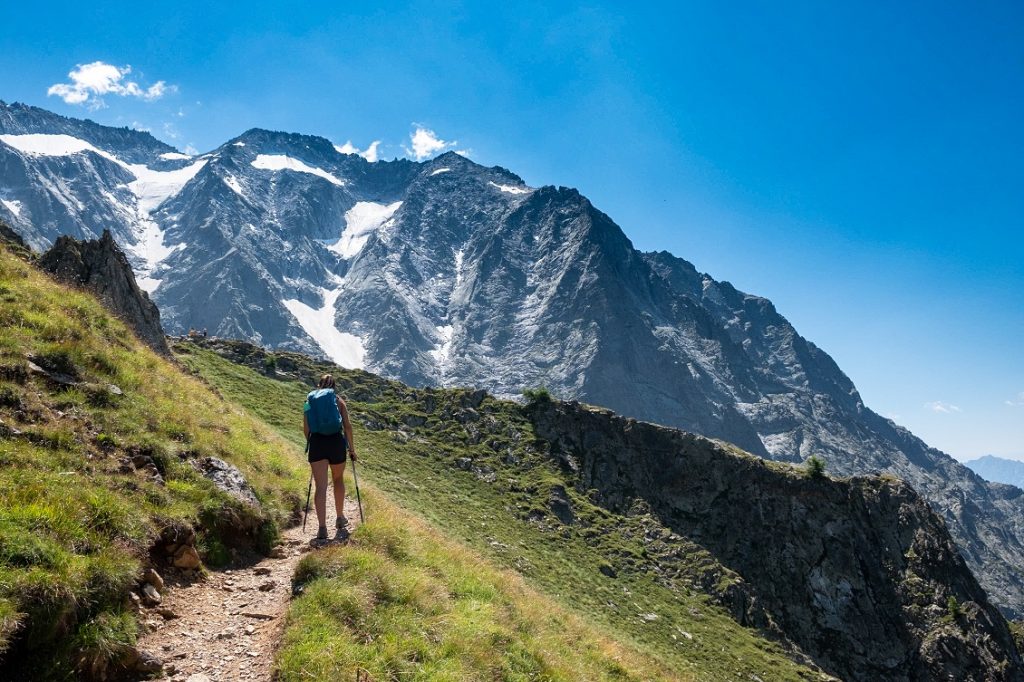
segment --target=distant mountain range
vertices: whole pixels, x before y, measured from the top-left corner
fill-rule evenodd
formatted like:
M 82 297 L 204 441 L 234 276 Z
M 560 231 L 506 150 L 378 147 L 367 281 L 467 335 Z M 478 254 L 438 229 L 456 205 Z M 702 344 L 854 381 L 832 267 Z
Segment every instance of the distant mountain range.
M 501 167 L 486 168 L 452 152 L 421 163 L 405 160 L 370 162 L 315 136 L 252 129 L 201 156 L 185 155 L 143 132 L 66 118 L 38 108 L 0 102 L 0 216 L 39 250 L 63 234 L 95 239 L 106 228 L 127 251 L 143 287 L 152 293 L 168 332 L 206 327 L 210 334 L 324 355 L 347 367 L 360 367 L 416 385 L 475 385 L 505 397 L 542 384 L 558 396 L 603 405 L 625 414 L 729 441 L 763 457 L 798 463 L 819 454 L 834 474 L 889 472 L 910 482 L 944 519 L 965 558 L 995 601 L 1010 615 L 1024 616 L 1024 502 L 1020 491 L 991 483 L 864 405 L 855 386 L 826 353 L 799 335 L 769 300 L 739 291 L 668 252 L 638 252 L 614 221 L 573 188 L 527 186 L 519 176 Z
M 1010 485 L 1024 489 L 1024 462 L 990 455 L 986 455 L 963 464 L 988 481 Z

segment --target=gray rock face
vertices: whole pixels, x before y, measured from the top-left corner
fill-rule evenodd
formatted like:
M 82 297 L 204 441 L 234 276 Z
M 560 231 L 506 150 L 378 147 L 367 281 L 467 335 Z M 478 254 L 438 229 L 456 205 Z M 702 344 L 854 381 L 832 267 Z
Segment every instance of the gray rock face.
M 126 257 L 114 241 L 109 231 L 104 230 L 100 240 L 80 241 L 68 236 L 59 237 L 53 247 L 40 257 L 39 266 L 61 281 L 88 289 L 98 296 L 111 311 L 129 325 L 141 340 L 160 354 L 171 355 L 160 322 L 160 313 L 156 306 L 138 286 L 132 269 Z
M 1024 616 L 1024 498 L 988 482 L 865 406 L 853 384 L 827 354 L 799 334 L 768 300 L 738 291 L 668 253 L 639 253 L 615 223 L 572 188 L 528 188 L 518 176 L 501 167 L 485 168 L 452 152 L 422 163 L 403 161 L 371 163 L 339 152 L 324 138 L 253 129 L 200 157 L 186 158 L 144 134 L 63 118 L 35 108 L 0 104 L 0 216 L 33 245 L 47 245 L 61 234 L 92 236 L 109 226 L 161 311 L 169 332 L 206 327 L 210 334 L 318 354 L 418 385 L 474 385 L 505 398 L 542 384 L 562 398 L 577 398 L 627 414 L 735 443 L 762 457 L 798 463 L 819 454 L 837 474 L 892 473 L 911 483 L 943 518 L 972 570 L 998 605 L 1011 615 Z M 76 153 L 42 153 L 27 134 L 65 135 L 92 146 Z M 65 139 L 46 138 L 55 150 L 77 148 Z
M 746 625 L 781 632 L 828 672 L 850 680 L 1024 680 L 1020 657 L 1006 624 L 964 562 L 941 520 L 909 486 L 895 478 L 811 479 L 698 436 L 626 418 L 575 403 L 539 402 L 532 404 L 531 418 L 537 433 L 576 476 L 578 490 L 596 490 L 598 502 L 616 513 L 627 513 L 640 499 L 663 524 L 709 551 L 717 561 L 743 577 L 741 588 L 733 591 L 733 610 Z

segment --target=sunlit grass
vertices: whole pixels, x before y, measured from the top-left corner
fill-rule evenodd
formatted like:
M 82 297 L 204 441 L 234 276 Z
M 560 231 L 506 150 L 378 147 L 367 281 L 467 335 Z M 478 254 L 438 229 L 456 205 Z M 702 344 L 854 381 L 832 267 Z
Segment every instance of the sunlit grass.
M 135 586 L 151 545 L 165 526 L 194 526 L 206 544 L 219 542 L 217 521 L 223 509 L 250 516 L 262 539 L 272 538 L 298 507 L 304 484 L 301 452 L 276 433 L 210 392 L 209 387 L 142 345 L 91 296 L 58 285 L 0 247 L 0 534 L 0 646 L 33 676 L 59 676 L 124 646 L 134 629 L 134 615 L 122 609 L 128 591 Z M 216 456 L 237 465 L 248 478 L 262 503 L 262 511 L 244 508 L 199 474 L 191 462 L 202 456 Z M 28 359 L 50 371 L 70 375 L 79 384 L 65 388 L 29 371 Z M 162 484 L 130 465 L 132 455 L 149 456 L 161 474 Z
M 359 469 L 364 489 L 376 489 L 404 511 L 427 522 L 445 542 L 457 543 L 500 568 L 513 571 L 540 593 L 536 608 L 542 612 L 553 603 L 582 618 L 593 630 L 629 651 L 638 651 L 678 678 L 790 680 L 820 678 L 818 674 L 793 661 L 777 644 L 742 626 L 696 585 L 714 575 L 714 588 L 724 591 L 738 578 L 693 543 L 679 545 L 678 556 L 666 566 L 679 571 L 679 578 L 668 582 L 651 569 L 650 544 L 668 534 L 648 513 L 620 517 L 601 507 L 571 485 L 567 473 L 536 449 L 533 431 L 518 405 L 488 399 L 465 424 L 455 418 L 468 392 L 459 390 L 416 391 L 398 384 L 278 352 L 279 368 L 287 359 L 303 365 L 293 370 L 301 380 L 279 380 L 264 376 L 259 358 L 252 359 L 253 368 L 232 363 L 207 350 L 186 343 L 177 347 L 180 359 L 229 399 L 243 405 L 298 445 L 302 438 L 296 418 L 310 380 L 325 371 L 334 372 L 353 412 L 356 447 L 362 453 Z M 362 603 L 359 590 L 319 610 L 312 604 L 296 608 L 291 627 L 301 630 L 282 666 L 296 675 L 303 669 L 315 679 L 328 679 L 341 669 L 354 678 L 353 661 L 376 661 L 378 672 L 400 664 L 386 654 L 359 648 L 379 635 L 368 634 L 373 622 L 359 621 L 340 634 L 330 615 Z M 373 513 L 361 539 L 400 567 L 405 564 L 400 552 L 411 542 L 407 534 L 396 534 L 386 519 L 378 532 Z M 571 527 L 557 522 L 547 504 L 553 487 L 564 487 L 578 520 Z M 431 679 L 427 663 L 422 662 L 403 674 L 384 673 L 372 679 Z M 356 574 L 349 569 L 321 591 L 340 589 Z M 320 645 L 327 659 L 338 658 L 339 669 L 311 654 Z M 480 621 L 479 637 L 486 638 L 494 613 Z M 417 557 L 412 564 L 422 569 L 426 550 L 407 550 Z M 465 618 L 447 617 L 473 631 L 471 612 Z M 437 679 L 474 679 L 460 673 Z M 482 674 L 475 670 L 484 679 L 505 679 L 500 675 Z M 397 623 L 393 635 L 405 640 Z M 530 679 L 546 679 L 534 670 Z M 448 669 L 461 671 L 461 661 Z M 377 422 L 373 431 L 363 422 Z
M 290 611 L 285 640 L 277 658 L 281 680 L 320 679 L 355 679 L 355 671 L 367 673 L 370 679 L 445 680 L 648 680 L 676 678 L 669 670 L 597 633 L 574 615 L 527 587 L 521 577 L 491 566 L 474 553 L 371 493 L 366 496 L 368 522 L 355 531 L 350 547 L 330 549 L 306 556 L 296 572 L 295 583 L 304 589 Z

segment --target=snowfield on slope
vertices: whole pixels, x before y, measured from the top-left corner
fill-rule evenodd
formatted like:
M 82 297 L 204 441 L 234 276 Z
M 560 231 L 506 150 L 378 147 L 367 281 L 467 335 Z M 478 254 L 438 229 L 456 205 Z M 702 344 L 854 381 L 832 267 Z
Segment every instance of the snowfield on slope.
M 326 248 L 347 260 L 352 258 L 360 252 L 371 235 L 398 210 L 402 202 L 398 201 L 388 205 L 371 202 L 358 202 L 345 213 L 346 227 L 337 241 Z
M 527 194 L 533 191 L 533 190 L 527 187 L 519 187 L 508 185 L 499 184 L 491 181 L 488 184 L 498 189 L 503 192 L 511 194 Z
M 0 204 L 1 202 L 10 212 L 16 216 L 20 216 L 22 205 L 20 201 L 16 200 L 0 200 Z
M 268 155 L 260 154 L 251 163 L 252 167 L 262 170 L 276 171 L 287 170 L 315 175 L 324 179 L 338 186 L 344 186 L 345 182 L 332 174 L 319 168 L 310 166 L 299 160 L 285 155 Z
M 335 325 L 335 305 L 344 287 L 340 285 L 334 290 L 322 288 L 323 304 L 319 309 L 315 309 L 296 299 L 282 300 L 282 303 L 295 318 L 304 331 L 318 344 L 328 358 L 337 364 L 348 369 L 364 369 L 366 352 L 361 339 L 353 334 L 339 331 Z

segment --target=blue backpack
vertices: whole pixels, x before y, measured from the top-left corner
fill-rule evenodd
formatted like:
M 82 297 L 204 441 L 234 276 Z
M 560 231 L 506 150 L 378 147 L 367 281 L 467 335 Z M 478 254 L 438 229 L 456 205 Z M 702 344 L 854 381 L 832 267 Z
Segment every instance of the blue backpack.
M 334 389 L 325 388 L 314 390 L 308 394 L 304 407 L 304 411 L 310 432 L 325 435 L 334 435 L 341 431 L 342 419 L 338 408 Z

